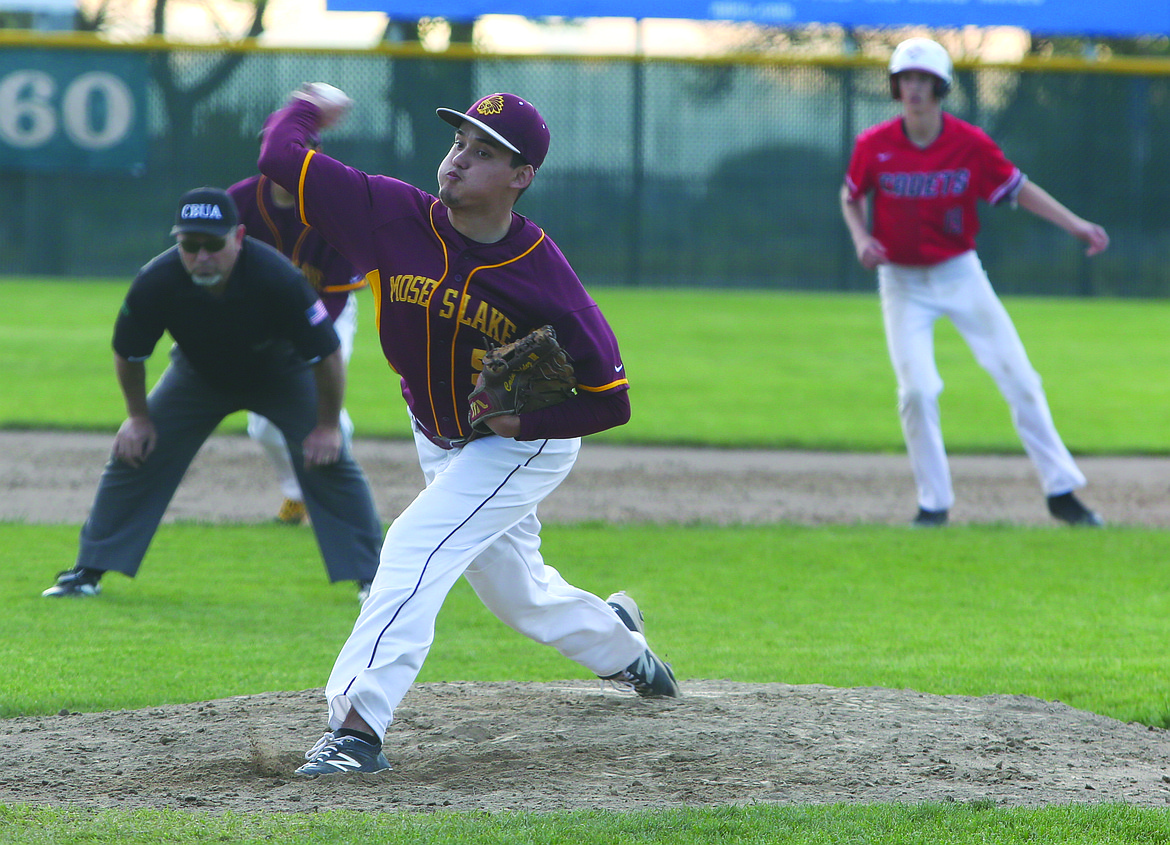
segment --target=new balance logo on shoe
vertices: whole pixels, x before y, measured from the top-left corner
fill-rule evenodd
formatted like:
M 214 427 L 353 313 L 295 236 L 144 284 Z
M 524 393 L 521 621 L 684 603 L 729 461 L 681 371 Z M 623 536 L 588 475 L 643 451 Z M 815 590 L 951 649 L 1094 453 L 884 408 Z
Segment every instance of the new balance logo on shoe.
M 374 773 L 388 770 L 391 768 L 380 747 L 353 736 L 336 737 L 331 732 L 325 734 L 305 755 L 308 762 L 295 770 L 294 774 L 306 777 L 354 772 L 359 773 Z
M 670 667 L 651 651 L 647 649 L 637 660 L 624 670 L 603 679 L 631 689 L 643 697 L 667 697 L 676 698 L 681 697 L 681 691 Z
M 322 765 L 332 766 L 338 769 L 339 771 L 347 768 L 355 770 L 360 770 L 363 764 L 359 761 L 341 752 L 339 752 L 332 757 L 320 761 Z
M 640 676 L 648 686 L 653 686 L 657 672 L 657 665 L 648 652 L 642 655 L 628 670 L 633 674 Z

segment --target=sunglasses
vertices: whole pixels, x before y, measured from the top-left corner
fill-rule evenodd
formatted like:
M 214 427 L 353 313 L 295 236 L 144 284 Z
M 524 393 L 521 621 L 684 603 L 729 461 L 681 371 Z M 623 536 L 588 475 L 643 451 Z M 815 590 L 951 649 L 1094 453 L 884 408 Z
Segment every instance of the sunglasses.
M 212 238 L 202 239 L 184 239 L 179 241 L 180 248 L 185 252 L 192 254 L 197 254 L 201 249 L 205 250 L 210 254 L 216 253 L 224 249 L 227 241 L 223 238 Z

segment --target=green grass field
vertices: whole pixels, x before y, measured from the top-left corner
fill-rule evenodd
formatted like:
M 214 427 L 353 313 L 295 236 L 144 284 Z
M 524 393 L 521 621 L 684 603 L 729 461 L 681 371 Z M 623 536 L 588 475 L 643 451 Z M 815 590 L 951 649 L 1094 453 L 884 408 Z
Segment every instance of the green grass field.
M 1155 530 L 1113 529 L 1098 532 L 985 526 L 916 533 L 890 526 L 804 527 L 610 526 L 547 525 L 542 551 L 572 583 L 602 596 L 621 588 L 636 596 L 653 621 L 652 640 L 681 678 L 718 678 L 744 682 L 822 683 L 840 687 L 875 686 L 940 694 L 1025 693 L 1127 721 L 1170 727 L 1170 666 L 1164 660 L 1165 623 L 1170 607 L 1170 536 Z M 321 686 L 357 611 L 353 584 L 328 585 L 311 533 L 272 525 L 163 525 L 139 577 L 107 576 L 98 601 L 50 602 L 38 596 L 76 549 L 76 527 L 0 524 L 0 548 L 21 550 L 19 567 L 9 560 L 0 598 L 7 611 L 0 653 L 7 674 L 0 716 L 55 713 L 63 708 L 91 712 Z M 461 581 L 439 615 L 440 631 L 419 681 L 589 678 L 557 654 L 503 628 Z
M 777 447 L 838 450 L 901 451 L 894 380 L 886 353 L 876 295 L 803 294 L 735 291 L 683 291 L 604 288 L 594 293 L 619 337 L 632 386 L 633 419 L 628 425 L 596 437 L 614 442 Z M 1073 453 L 1165 454 L 1170 448 L 1163 417 L 1170 404 L 1170 348 L 1155 341 L 1170 318 L 1170 303 L 1145 300 L 1014 299 L 1007 303 L 1035 366 L 1043 377 L 1057 425 Z M 0 279 L 6 309 L 0 315 L 0 363 L 5 389 L 0 395 L 0 426 L 115 430 L 125 414 L 114 379 L 110 339 L 115 315 L 128 282 L 77 282 Z M 950 452 L 1021 452 L 1004 403 L 951 326 L 939 323 L 936 354 L 946 385 L 941 407 Z M 382 358 L 375 333 L 372 296 L 360 298 L 360 323 L 350 372 L 347 405 L 360 436 L 405 437 L 408 431 L 397 380 Z M 166 364 L 165 340 L 148 363 L 148 378 L 157 378 Z M 242 414 L 226 423 L 231 430 L 243 430 Z
M 1170 607 L 1170 542 L 1162 531 L 1110 528 L 1096 533 L 984 525 L 910 534 L 902 528 L 769 526 L 755 528 L 548 525 L 543 549 L 572 582 L 598 593 L 627 588 L 654 613 L 654 636 L 682 677 L 906 688 L 935 693 L 1023 693 L 1158 727 L 1170 724 L 1170 688 L 1164 642 Z M 0 524 L 3 679 L 0 683 L 0 716 L 129 708 L 321 685 L 353 617 L 353 585 L 328 586 L 311 535 L 264 526 L 164 525 L 137 580 L 110 577 L 100 601 L 62 605 L 38 596 L 75 553 L 77 527 Z M 604 289 L 595 293 L 620 337 L 634 391 L 632 424 L 601 436 L 612 441 L 895 451 L 902 449 L 876 296 Z M 976 805 L 724 807 L 639 813 L 368 815 L 349 813 L 212 816 L 195 812 L 102 812 L 0 806 L 0 842 L 648 842 L 1087 843 L 1170 842 L 1170 815 L 1159 809 L 1076 805 L 1029 810 Z M 1163 301 L 1025 300 L 1006 303 L 1047 386 L 1055 419 L 1074 453 L 1166 454 L 1166 350 L 1155 339 L 1168 314 Z M 109 330 L 126 283 L 0 280 L 7 307 L 0 318 L 0 427 L 114 430 L 124 414 L 112 373 Z M 500 627 L 461 583 L 442 611 L 440 636 L 419 680 L 552 680 L 571 676 L 572 665 Z M 1002 400 L 951 329 L 941 326 L 937 354 L 945 380 L 944 423 L 951 452 L 1020 452 Z M 371 298 L 365 297 L 347 404 L 362 436 L 406 436 L 397 384 L 375 347 Z M 165 359 L 161 347 L 148 369 L 157 377 Z M 287 619 L 305 620 L 295 636 L 288 636 Z
M 628 843 L 671 843 L 675 845 L 798 843 L 805 845 L 982 845 L 986 843 L 1043 843 L 1047 845 L 1129 845 L 1167 842 L 1166 817 L 1161 811 L 1123 806 L 1078 806 L 1008 810 L 977 804 L 973 805 L 866 806 L 850 805 L 729 807 L 622 813 L 582 812 L 541 814 L 518 812 L 479 816 L 445 813 L 429 815 L 357 814 L 334 811 L 310 814 L 268 816 L 229 814 L 216 818 L 175 811 L 108 812 L 88 813 L 0 807 L 0 842 L 27 845 L 58 845 L 69 842 L 141 845 L 228 842 L 238 845 L 268 845 L 273 842 L 324 845 L 367 845 L 372 842 L 429 845 L 621 845 Z
M 372 842 L 429 845 L 621 845 L 628 843 L 670 843 L 674 845 L 797 843 L 804 845 L 972 845 L 1022 843 L 1053 845 L 1126 845 L 1166 843 L 1169 832 L 1164 812 L 1124 806 L 1071 806 L 1008 810 L 982 805 L 925 805 L 911 806 L 869 806 L 849 805 L 728 807 L 622 813 L 583 812 L 541 813 L 511 812 L 480 816 L 446 813 L 429 815 L 357 814 L 333 811 L 312 814 L 203 816 L 176 811 L 106 812 L 95 813 L 0 807 L 0 842 L 24 845 L 59 845 L 70 842 L 140 845 L 228 842 L 238 845 L 268 845 L 273 842 L 321 845 L 367 845 Z

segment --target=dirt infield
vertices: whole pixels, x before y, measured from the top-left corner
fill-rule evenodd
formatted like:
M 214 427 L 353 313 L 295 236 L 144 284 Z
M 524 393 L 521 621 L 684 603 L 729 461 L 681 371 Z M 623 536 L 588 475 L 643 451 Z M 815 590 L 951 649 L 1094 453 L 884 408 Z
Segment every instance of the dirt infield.
M 567 480 L 540 508 L 543 522 L 587 521 L 746 524 L 776 522 L 905 524 L 915 511 L 913 484 L 905 454 L 848 454 L 759 450 L 680 449 L 619 447 L 589 442 Z M 112 438 L 107 435 L 0 431 L 0 520 L 78 524 L 86 517 Z M 251 521 L 271 518 L 280 500 L 276 485 L 258 447 L 243 436 L 217 436 L 209 440 L 192 465 L 169 510 L 168 520 Z M 1030 463 L 1020 456 L 953 456 L 952 469 L 958 502 L 952 513 L 953 523 L 1007 523 L 1057 527 L 1047 512 Z M 1083 497 L 1113 525 L 1170 526 L 1170 458 L 1122 458 L 1084 458 L 1078 461 L 1091 482 Z M 389 522 L 417 493 L 422 482 L 413 447 L 408 441 L 357 440 L 353 453 L 368 475 L 381 516 Z
M 304 781 L 289 775 L 325 726 L 321 690 L 282 692 L 142 710 L 0 719 L 0 802 L 117 808 L 163 807 L 221 811 L 623 809 L 759 802 L 985 801 L 1014 806 L 1106 801 L 1151 806 L 1170 804 L 1170 733 L 1023 696 L 938 696 L 903 690 L 739 683 L 690 677 L 678 666 L 686 697 L 677 701 L 647 701 L 588 682 L 423 684 L 411 689 L 387 737 L 388 774 Z M 544 522 L 591 520 L 738 523 L 904 523 L 914 510 L 912 487 L 903 455 L 858 456 L 756 451 L 629 449 L 587 443 L 575 472 L 542 508 Z M 0 520 L 77 523 L 84 519 L 110 440 L 109 436 L 0 432 Z M 244 437 L 215 437 L 197 458 L 167 518 L 262 521 L 273 514 L 278 494 L 258 449 Z M 1005 522 L 1063 529 L 1048 517 L 1028 463 L 1019 457 L 959 457 L 953 463 L 958 500 L 954 522 Z M 1142 458 L 1081 460 L 1091 483 L 1084 496 L 1113 525 L 1170 526 L 1166 488 L 1170 461 Z M 379 509 L 387 521 L 412 498 L 422 481 L 408 443 L 359 441 L 354 452 L 371 479 Z

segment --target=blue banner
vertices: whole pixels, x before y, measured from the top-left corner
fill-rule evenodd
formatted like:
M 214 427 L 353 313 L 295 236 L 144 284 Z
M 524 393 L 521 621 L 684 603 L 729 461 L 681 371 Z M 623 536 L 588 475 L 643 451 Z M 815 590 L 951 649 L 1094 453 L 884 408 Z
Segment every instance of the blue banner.
M 530 17 L 619 17 L 749 21 L 773 25 L 832 23 L 850 26 L 922 25 L 938 29 L 968 26 L 1015 26 L 1037 33 L 1118 36 L 1170 33 L 1170 3 L 1165 0 L 1127 0 L 1118 4 L 1093 0 L 669 0 L 643 0 L 633 3 L 612 0 L 383 0 L 327 0 L 330 11 L 382 11 L 397 19 L 432 17 L 467 20 L 489 14 L 512 14 Z
M 0 52 L 0 168 L 39 171 L 85 171 L 140 170 L 145 164 L 147 149 L 146 112 L 146 83 L 148 72 L 145 54 L 8 49 Z

